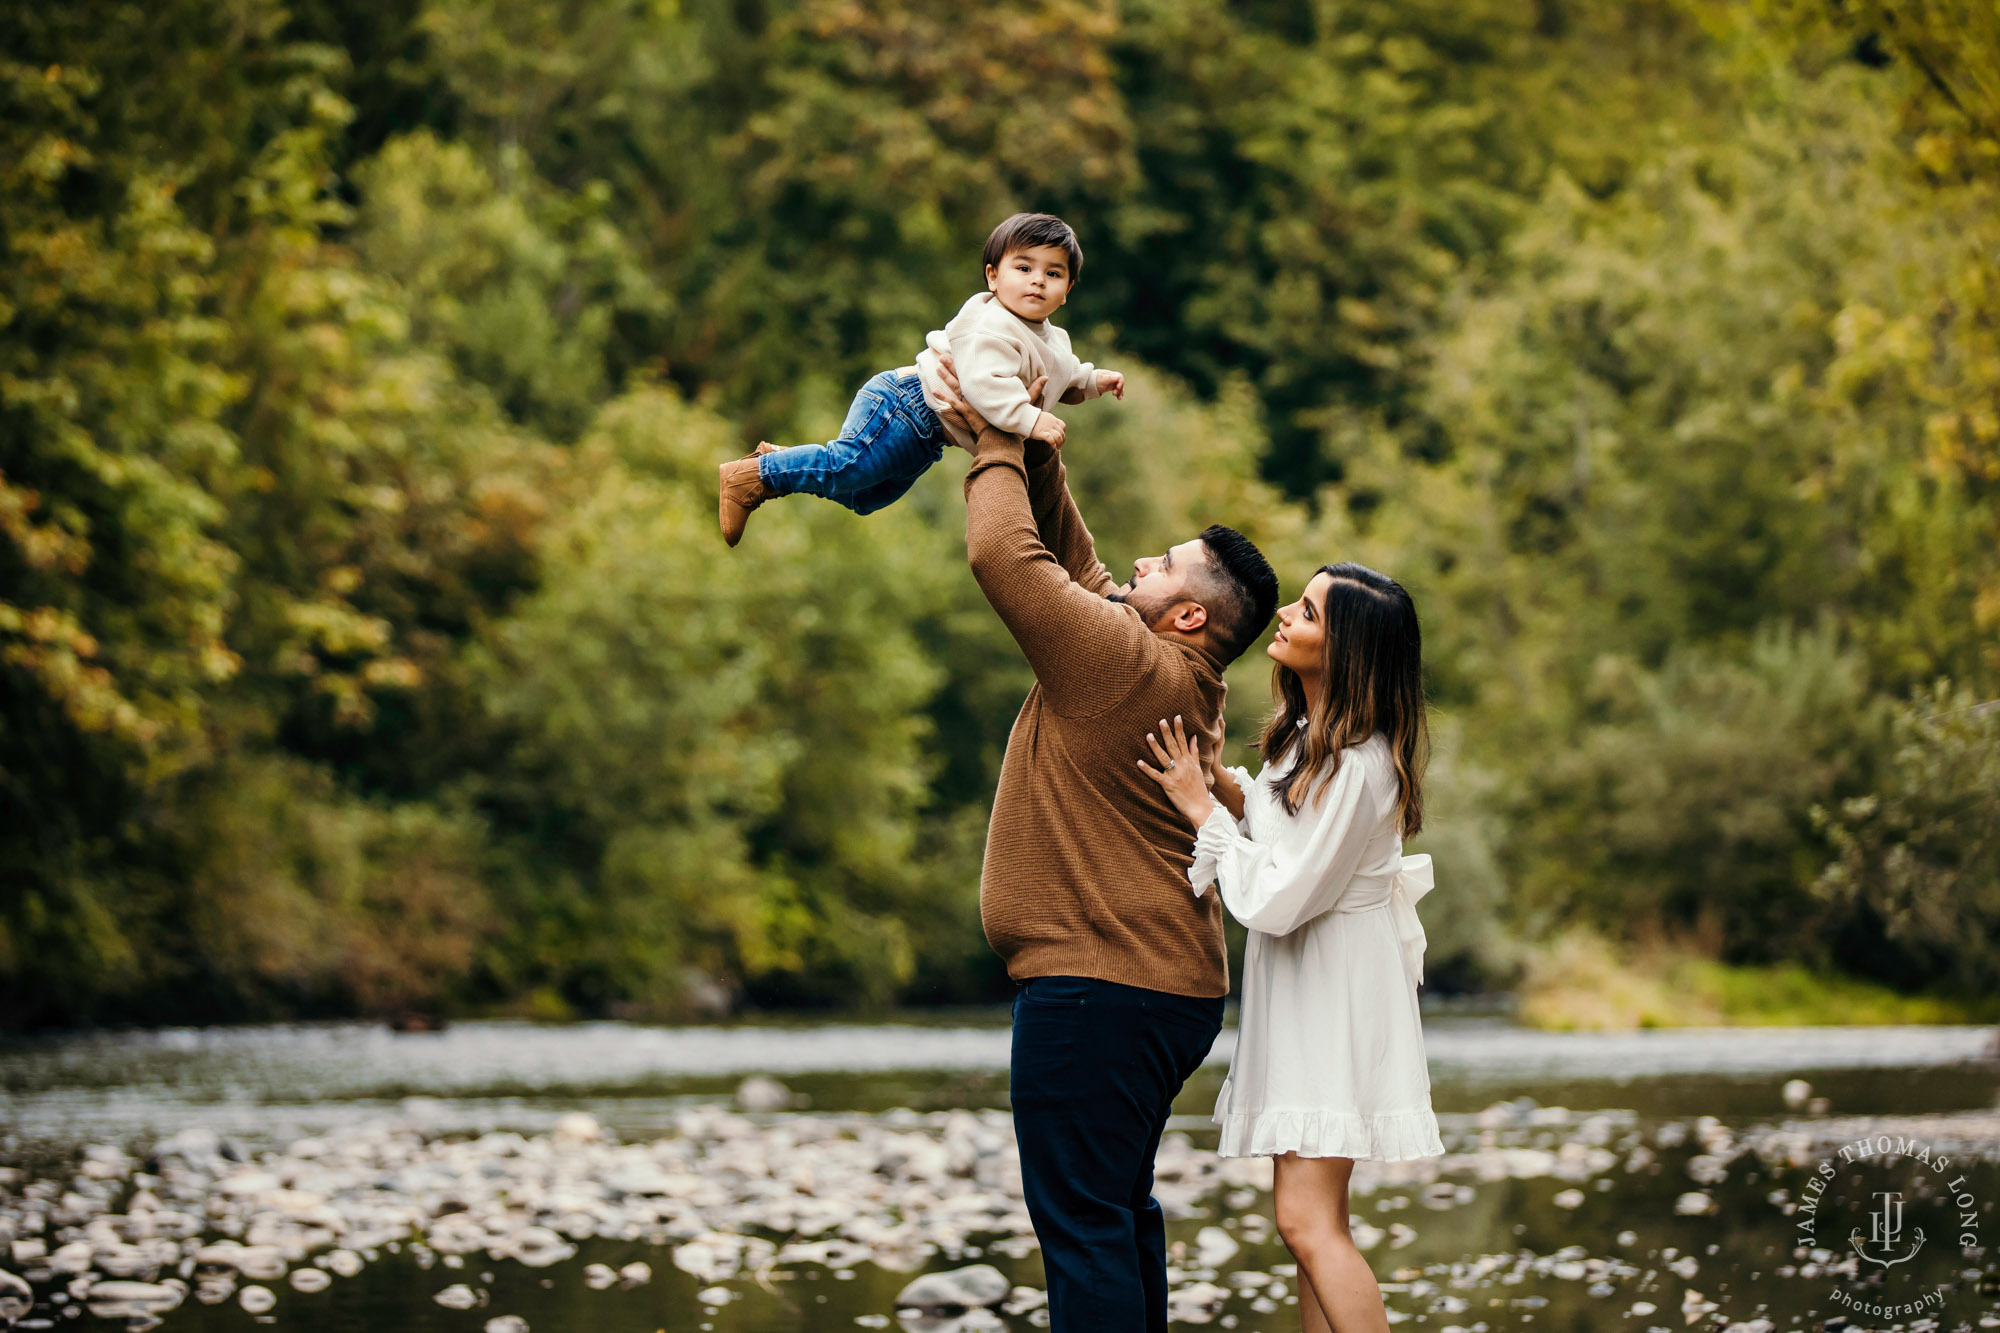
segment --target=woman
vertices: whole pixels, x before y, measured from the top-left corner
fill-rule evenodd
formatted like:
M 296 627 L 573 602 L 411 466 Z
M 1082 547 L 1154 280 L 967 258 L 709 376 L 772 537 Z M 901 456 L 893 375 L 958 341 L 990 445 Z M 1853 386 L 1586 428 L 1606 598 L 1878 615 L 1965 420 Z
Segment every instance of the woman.
M 1178 718 L 1146 740 L 1159 767 L 1140 761 L 1197 830 L 1191 881 L 1197 895 L 1214 883 L 1229 911 L 1249 929 L 1237 1050 L 1215 1112 L 1223 1156 L 1274 1156 L 1277 1227 L 1299 1264 L 1301 1322 L 1307 1333 L 1388 1329 L 1379 1288 L 1349 1232 L 1348 1186 L 1355 1159 L 1400 1161 L 1443 1152 L 1430 1100 L 1417 997 L 1425 939 L 1413 905 L 1432 885 L 1428 856 L 1403 857 L 1402 839 L 1420 830 L 1427 740 L 1418 619 L 1411 598 L 1398 583 L 1366 567 L 1346 563 L 1320 568 L 1297 602 L 1278 610 L 1279 626 L 1270 646 L 1278 708 L 1262 736 L 1263 773 L 1217 767 L 1211 786 Z

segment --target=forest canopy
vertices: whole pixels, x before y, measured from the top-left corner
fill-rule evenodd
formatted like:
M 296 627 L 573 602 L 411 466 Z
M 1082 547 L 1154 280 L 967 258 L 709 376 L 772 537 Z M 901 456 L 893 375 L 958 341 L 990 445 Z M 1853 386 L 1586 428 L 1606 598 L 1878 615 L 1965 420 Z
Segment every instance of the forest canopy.
M 0 5 L 0 1013 L 8 1025 L 419 1012 L 678 1017 L 744 1006 L 979 1001 L 1005 992 L 975 913 L 987 800 L 1029 673 L 966 573 L 956 451 L 893 508 L 864 519 L 804 498 L 765 508 L 735 552 L 714 531 L 715 466 L 757 443 L 825 440 L 868 375 L 904 363 L 973 289 L 986 231 L 1017 208 L 1056 211 L 1077 228 L 1088 262 L 1063 320 L 1084 356 L 1128 371 L 1129 394 L 1069 411 L 1071 483 L 1113 568 L 1224 521 L 1262 544 L 1292 597 L 1320 563 L 1357 558 L 1406 582 L 1423 614 L 1440 749 L 1425 843 L 1439 861 L 1431 979 L 1454 990 L 1513 985 L 1529 950 L 1579 933 L 1960 996 L 2000 992 L 2000 193 L 2000 11 L 1972 0 L 1397 0 L 1036 0 L 966 11 L 894 0 L 159 0 L 146 4 Z M 1235 759 L 1269 706 L 1256 651 L 1230 673 Z

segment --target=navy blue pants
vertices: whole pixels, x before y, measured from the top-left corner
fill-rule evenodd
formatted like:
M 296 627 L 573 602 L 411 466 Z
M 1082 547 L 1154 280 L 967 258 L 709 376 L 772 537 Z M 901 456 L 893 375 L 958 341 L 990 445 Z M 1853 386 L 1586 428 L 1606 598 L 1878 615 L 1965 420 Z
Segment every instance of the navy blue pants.
M 1029 1212 L 1043 1253 L 1053 1333 L 1166 1333 L 1167 1285 L 1163 1215 L 1151 1195 L 1155 1153 L 1175 1095 L 1206 1056 L 1220 1030 L 1224 1001 L 1174 995 L 1092 979 L 1049 976 L 1030 980 L 1017 991 L 1013 1012 L 1010 1094 Z

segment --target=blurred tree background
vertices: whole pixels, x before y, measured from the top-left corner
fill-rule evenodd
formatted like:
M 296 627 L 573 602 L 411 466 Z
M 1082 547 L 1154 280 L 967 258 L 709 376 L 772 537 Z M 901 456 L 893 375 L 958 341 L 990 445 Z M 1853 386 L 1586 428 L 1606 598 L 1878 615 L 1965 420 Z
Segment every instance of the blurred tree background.
M 990 998 L 1005 988 L 976 926 L 977 861 L 999 755 L 1029 677 L 964 570 L 956 454 L 897 507 L 864 520 L 813 500 L 771 506 L 734 553 L 714 533 L 714 465 L 758 440 L 825 439 L 861 379 L 911 356 L 978 280 L 979 243 L 1014 208 L 1049 208 L 1076 225 L 1089 261 L 1065 323 L 1095 359 L 1130 371 L 1128 400 L 1077 408 L 1068 456 L 1081 502 L 1113 566 L 1223 520 L 1263 543 L 1292 594 L 1318 563 L 1357 557 L 1405 580 L 1425 614 L 1440 745 L 1429 848 L 1442 863 L 1430 973 L 1444 988 L 1558 987 L 1611 960 L 1670 956 L 1756 976 L 1965 997 L 2000 991 L 2000 433 L 2000 14 L 1981 0 L 1032 0 L 965 13 L 899 0 L 175 0 L 9 4 L 0 9 L 0 1004 L 7 1026 L 411 1012 L 680 1017 L 750 1004 L 871 1006 Z M 1232 671 L 1231 737 L 1241 753 L 1270 697 L 1259 654 Z

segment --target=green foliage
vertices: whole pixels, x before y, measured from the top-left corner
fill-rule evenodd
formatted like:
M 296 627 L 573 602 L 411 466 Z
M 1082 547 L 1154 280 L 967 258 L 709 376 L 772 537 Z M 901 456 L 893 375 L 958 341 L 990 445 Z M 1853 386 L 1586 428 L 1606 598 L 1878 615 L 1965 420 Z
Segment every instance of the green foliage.
M 560 825 L 586 896 L 574 945 L 597 984 L 664 1010 L 680 1006 L 686 971 L 771 985 L 782 979 L 806 995 L 881 1002 L 913 976 L 914 948 L 900 909 L 931 890 L 914 820 L 926 794 L 923 709 L 940 677 L 907 628 L 946 575 L 948 550 L 898 511 L 866 525 L 832 506 L 806 500 L 771 506 L 739 560 L 716 561 L 706 526 L 713 512 L 714 458 L 728 451 L 726 424 L 660 390 L 639 390 L 609 405 L 572 459 L 564 517 L 549 532 L 541 587 L 496 634 L 482 672 L 492 713 L 513 735 L 517 783 L 505 797 Z
M 191 870 L 171 891 L 174 948 L 162 950 L 133 981 L 191 984 L 213 992 L 203 1000 L 221 1011 L 291 1014 L 348 1013 L 388 1016 L 423 1008 L 474 965 L 478 943 L 495 929 L 480 868 L 485 832 L 478 818 L 419 802 L 370 801 L 340 790 L 325 769 L 288 758 L 271 757 L 221 762 L 189 792 L 170 828 Z
M 1991 994 L 2000 988 L 2000 709 L 1941 682 L 1896 711 L 1887 771 L 1875 791 L 1812 811 L 1835 853 L 1816 883 L 1821 896 L 1843 907 L 1865 909 L 1895 951 L 1902 976 L 1943 982 L 1969 994 Z
M 1583 920 L 1607 929 L 1701 930 L 1739 962 L 1794 956 L 1834 933 L 1809 886 L 1826 853 L 1808 835 L 1811 806 L 1859 789 L 1875 738 L 1861 665 L 1826 633 L 1770 631 L 1756 637 L 1745 660 L 1720 659 L 1698 651 L 1676 652 L 1656 671 L 1611 654 L 1601 658 L 1583 702 L 1587 717 L 1566 746 L 1550 748 L 1514 794 L 1513 824 L 1532 833 L 1515 838 L 1521 904 L 1557 920 Z
M 398 283 L 419 342 L 446 351 L 464 376 L 487 387 L 514 420 L 558 439 L 573 439 L 630 365 L 649 360 L 642 339 L 665 305 L 620 234 L 601 214 L 609 191 L 598 183 L 577 196 L 567 196 L 528 176 L 520 188 L 504 190 L 470 147 L 422 133 L 394 140 L 354 174 L 363 199 L 356 244 L 362 262 Z M 517 154 L 503 155 L 502 176 L 523 177 Z
M 90 106 L 103 86 L 96 71 L 4 60 L 0 69 L 0 449 L 0 829 L 0 963 L 7 993 L 47 976 L 78 992 L 132 963 L 131 911 L 119 874 L 130 811 L 148 784 L 198 760 L 204 749 L 203 698 L 239 666 L 223 635 L 232 599 L 233 554 L 215 538 L 222 513 L 212 481 L 233 462 L 234 444 L 221 419 L 242 386 L 214 356 L 224 330 L 206 312 L 215 248 L 178 207 L 172 170 L 121 171 L 96 157 Z M 75 190 L 73 176 L 95 174 L 95 190 Z
M 1561 1030 L 1746 1026 L 1893 1025 L 1991 1022 L 2000 1015 L 2000 1004 L 1989 994 L 1948 997 L 1903 993 L 1882 984 L 1794 964 L 1728 965 L 1689 948 L 1656 940 L 1625 947 L 1588 931 L 1572 930 L 1546 942 L 1532 952 L 1521 989 L 1518 1016 L 1529 1026 Z
M 1578 927 L 1607 933 L 1574 961 L 1593 978 L 1674 940 L 1618 1014 L 1687 988 L 1719 1022 L 1756 1016 L 1743 988 L 1913 1015 L 1826 973 L 1993 988 L 1993 715 L 2000 665 L 2000 41 L 1989 5 L 1615 0 L 1364 3 L 1054 0 L 959 13 L 899 0 L 609 5 L 598 0 L 163 0 L 0 9 L 0 996 L 10 1023 L 502 1007 L 529 1014 L 678 1014 L 729 1004 L 989 999 L 1003 988 L 977 930 L 975 883 L 987 801 L 1028 673 L 963 569 L 956 451 L 895 508 L 862 521 L 809 498 L 768 505 L 735 552 L 714 539 L 714 466 L 757 440 L 825 439 L 868 374 L 906 362 L 970 289 L 986 230 L 1016 207 L 1055 208 L 1078 226 L 1088 260 L 1065 322 L 1086 355 L 1129 372 L 1128 398 L 1078 407 L 1066 457 L 1081 504 L 1113 569 L 1221 520 L 1262 543 L 1292 591 L 1320 563 L 1360 558 L 1405 580 L 1422 608 L 1440 743 L 1424 842 L 1441 866 L 1431 974 L 1445 986 L 1543 985 Z M 1254 651 L 1230 670 L 1230 759 L 1245 761 L 1268 701 L 1268 664 Z

